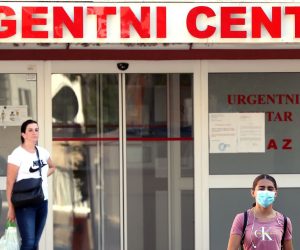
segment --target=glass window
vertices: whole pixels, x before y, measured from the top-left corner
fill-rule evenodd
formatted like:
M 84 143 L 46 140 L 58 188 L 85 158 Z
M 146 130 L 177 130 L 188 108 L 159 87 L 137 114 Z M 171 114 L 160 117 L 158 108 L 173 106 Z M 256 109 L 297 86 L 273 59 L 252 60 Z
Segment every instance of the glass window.
M 6 141 L 0 145 L 0 176 L 6 176 L 6 171 L 7 157 L 16 146 L 20 144 L 20 126 L 22 122 L 28 118 L 36 119 L 36 83 L 36 74 L 12 74 L 0 73 L 0 135 L 1 141 Z M 18 107 L 26 112 L 21 114 L 18 119 Z M 8 117 L 12 114 L 15 117 Z M 15 121 L 15 123 L 10 123 L 10 121 Z
M 52 74 L 53 138 L 53 159 L 57 166 L 54 182 L 53 210 L 54 214 L 54 249 L 120 249 L 120 182 L 119 141 L 119 123 L 118 88 L 117 75 L 111 74 Z
M 52 74 L 53 145 L 53 157 L 58 170 L 54 178 L 54 195 L 53 199 L 54 221 L 54 249 L 72 249 L 76 246 L 80 249 L 106 249 L 117 250 L 121 249 L 121 232 L 125 243 L 130 250 L 166 250 L 171 245 L 172 250 L 192 249 L 194 244 L 188 241 L 194 240 L 194 193 L 193 112 L 192 74 L 125 74 L 125 82 L 118 82 L 119 74 Z M 126 138 L 120 138 L 119 128 L 126 130 Z M 124 93 L 119 93 L 122 85 L 126 88 Z M 120 147 L 125 150 L 120 160 Z M 124 179 L 120 180 L 120 172 L 124 172 Z M 123 223 L 120 218 L 124 218 L 124 232 L 121 230 Z M 124 101 L 119 111 L 121 97 Z M 127 114 L 120 120 L 120 114 Z M 125 200 L 125 206 L 119 200 Z
M 6 176 L 7 170 L 7 158 L 14 148 L 20 145 L 20 126 L 23 121 L 29 118 L 36 120 L 37 109 L 36 104 L 36 89 L 37 87 L 36 74 L 19 74 L 0 73 L 0 136 L 1 140 L 0 147 L 0 176 Z M 0 191 L 0 235 L 3 236 L 8 208 L 8 204 L 6 198 L 6 191 Z
M 210 73 L 209 78 L 209 113 L 261 112 L 265 113 L 265 153 L 211 153 L 209 159 L 209 170 L 210 174 L 251 174 L 262 173 L 285 174 L 300 174 L 299 164 L 300 136 L 298 129 L 300 125 L 300 87 L 299 83 L 300 77 L 300 73 Z
M 192 222 L 194 218 L 193 196 L 189 196 L 194 190 L 193 179 L 194 175 L 193 160 L 193 127 L 192 74 L 126 74 L 126 120 L 127 142 L 126 146 L 127 152 L 126 156 L 127 196 L 127 207 L 128 249 L 135 250 L 163 250 L 171 248 L 175 250 L 184 249 L 193 249 L 194 226 Z M 184 185 L 183 178 L 188 185 Z M 169 240 L 171 234 L 171 243 Z
M 181 193 L 181 213 L 182 229 L 188 229 L 186 230 L 182 230 L 181 232 L 182 236 L 182 250 L 194 250 L 194 243 L 195 239 L 194 228 L 195 227 L 194 222 L 194 192 L 189 190 L 183 190 Z
M 7 203 L 6 194 L 6 190 L 1 190 L 0 193 L 0 235 L 2 236 L 4 234 L 5 228 L 5 224 L 7 220 L 8 205 Z

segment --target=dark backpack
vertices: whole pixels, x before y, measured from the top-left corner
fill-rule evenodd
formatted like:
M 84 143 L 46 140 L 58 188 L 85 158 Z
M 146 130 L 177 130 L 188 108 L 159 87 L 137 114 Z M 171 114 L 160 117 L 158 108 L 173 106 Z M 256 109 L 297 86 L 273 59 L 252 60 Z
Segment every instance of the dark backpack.
M 247 224 L 248 218 L 248 214 L 246 210 L 244 213 L 244 220 L 243 225 L 242 236 L 240 246 L 241 244 L 241 249 L 243 249 L 243 245 L 245 236 L 245 231 Z M 283 249 L 284 240 L 286 232 L 287 224 L 287 217 L 284 215 L 283 214 L 284 218 L 284 228 L 282 237 L 281 242 L 281 249 Z

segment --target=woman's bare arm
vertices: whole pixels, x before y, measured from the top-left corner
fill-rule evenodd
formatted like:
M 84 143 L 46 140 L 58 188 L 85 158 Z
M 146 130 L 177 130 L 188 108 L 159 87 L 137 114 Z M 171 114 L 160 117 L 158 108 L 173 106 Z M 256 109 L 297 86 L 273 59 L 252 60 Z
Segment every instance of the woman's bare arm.
M 11 198 L 13 186 L 16 180 L 19 168 L 18 166 L 8 163 L 7 167 L 7 171 L 6 188 L 6 193 L 8 205 L 8 210 L 7 219 L 10 221 L 14 221 L 15 219 L 15 211 L 13 205 L 11 201 Z

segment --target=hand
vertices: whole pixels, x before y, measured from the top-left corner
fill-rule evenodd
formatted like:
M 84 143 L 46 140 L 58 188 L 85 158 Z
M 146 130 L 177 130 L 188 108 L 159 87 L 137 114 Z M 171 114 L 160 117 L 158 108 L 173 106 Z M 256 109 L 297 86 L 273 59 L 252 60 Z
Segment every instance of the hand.
M 8 210 L 7 216 L 7 220 L 11 222 L 15 222 L 15 220 L 16 218 L 14 209 L 11 205 Z

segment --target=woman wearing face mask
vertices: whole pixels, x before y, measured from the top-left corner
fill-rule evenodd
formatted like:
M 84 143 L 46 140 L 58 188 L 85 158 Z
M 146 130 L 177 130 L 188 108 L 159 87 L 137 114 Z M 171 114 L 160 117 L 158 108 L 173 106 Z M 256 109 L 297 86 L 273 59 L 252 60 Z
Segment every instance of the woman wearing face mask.
M 274 178 L 269 175 L 263 174 L 256 177 L 251 190 L 251 194 L 255 201 L 252 208 L 247 211 L 247 222 L 245 230 L 243 246 L 243 250 L 278 250 L 282 249 L 287 250 L 293 250 L 292 239 L 292 225 L 291 220 L 287 217 L 287 225 L 283 241 L 283 247 L 281 242 L 284 230 L 284 216 L 279 212 L 273 209 L 273 203 L 277 195 L 277 184 Z M 243 235 L 244 217 L 244 213 L 238 213 L 233 221 L 227 250 L 238 250 L 241 245 L 241 242 Z

